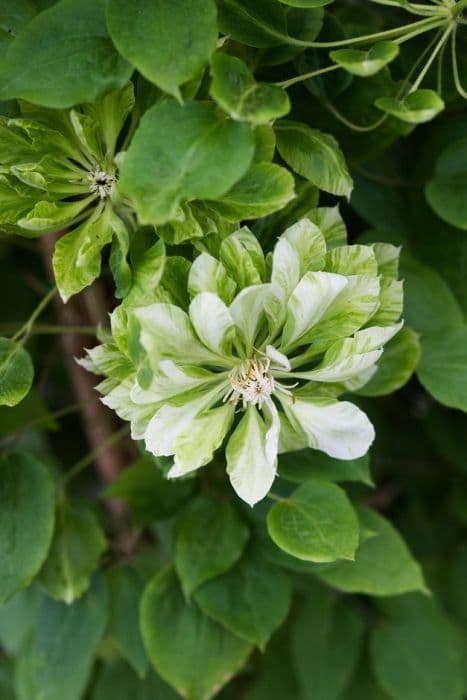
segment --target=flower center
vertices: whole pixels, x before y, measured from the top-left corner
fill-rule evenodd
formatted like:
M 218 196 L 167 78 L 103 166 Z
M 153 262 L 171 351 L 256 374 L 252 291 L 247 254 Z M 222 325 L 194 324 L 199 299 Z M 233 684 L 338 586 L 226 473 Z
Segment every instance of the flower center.
M 97 168 L 89 172 L 87 177 L 90 182 L 90 191 L 98 194 L 101 199 L 104 199 L 110 195 L 112 187 L 116 181 L 116 175 Z
M 230 400 L 236 404 L 241 398 L 244 409 L 248 404 L 257 405 L 261 408 L 263 402 L 268 399 L 275 389 L 274 377 L 269 373 L 270 359 L 263 361 L 256 359 L 246 360 L 238 367 L 233 370 L 230 375 L 230 382 L 232 389 L 229 391 L 224 400 Z

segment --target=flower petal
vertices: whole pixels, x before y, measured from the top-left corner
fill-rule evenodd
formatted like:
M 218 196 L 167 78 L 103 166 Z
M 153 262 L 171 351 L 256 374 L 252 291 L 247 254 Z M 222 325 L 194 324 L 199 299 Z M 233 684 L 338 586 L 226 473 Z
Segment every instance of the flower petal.
M 255 342 L 263 326 L 272 317 L 280 312 L 281 302 L 274 290 L 272 284 L 262 284 L 249 287 L 241 291 L 236 297 L 230 307 L 230 312 L 233 318 L 238 331 L 246 347 L 247 356 L 251 354 L 255 346 Z
M 153 375 L 152 381 L 148 389 L 144 389 L 136 382 L 131 392 L 131 400 L 136 404 L 142 405 L 166 400 L 179 394 L 187 392 L 197 387 L 201 388 L 205 384 L 212 382 L 218 379 L 218 375 L 202 368 L 191 366 L 179 366 L 169 360 L 163 360 L 158 364 L 158 369 Z
M 303 218 L 291 226 L 283 233 L 279 240 L 283 239 L 287 240 L 296 251 L 300 262 L 300 278 L 308 271 L 322 270 L 324 264 L 326 249 L 326 241 L 319 227 L 308 218 Z
M 271 278 L 271 283 L 279 287 L 284 291 L 286 298 L 288 298 L 299 282 L 300 278 L 300 260 L 298 252 L 286 238 L 280 237 L 274 248 L 273 255 Z
M 195 297 L 192 301 L 189 308 L 189 315 L 195 330 L 198 337 L 207 348 L 218 354 L 227 354 L 231 351 L 232 343 L 235 337 L 235 327 L 233 319 L 227 307 L 221 299 L 215 294 L 211 292 L 202 292 Z
M 196 417 L 191 423 L 188 430 L 178 434 L 174 442 L 175 450 L 174 464 L 168 474 L 169 478 L 181 476 L 209 463 L 212 459 L 214 453 L 221 445 L 229 429 L 234 417 L 235 408 L 232 404 L 228 403 L 217 408 L 211 409 Z
M 255 407 L 249 406 L 230 439 L 226 449 L 227 469 L 232 485 L 239 497 L 252 506 L 264 497 L 270 489 L 276 475 L 277 461 L 277 453 L 272 460 L 270 450 L 266 448 L 266 441 L 267 429 L 263 420 Z
M 366 454 L 374 439 L 375 434 L 374 429 L 366 414 L 350 402 L 341 402 L 326 400 L 307 401 L 297 398 L 293 404 L 283 403 L 284 409 L 290 421 L 305 433 L 308 439 L 308 446 L 320 450 L 335 458 L 345 460 L 355 459 Z
M 282 337 L 281 350 L 286 351 L 300 344 L 301 340 L 323 316 L 339 293 L 348 285 L 347 278 L 343 276 L 325 272 L 308 272 L 301 280 L 293 292 L 288 303 L 287 314 Z
M 230 278 L 221 262 L 207 253 L 203 252 L 194 261 L 190 269 L 188 281 L 188 289 L 192 298 L 201 292 L 212 292 L 217 294 L 226 304 L 230 304 L 235 294 L 236 286 L 234 280 Z

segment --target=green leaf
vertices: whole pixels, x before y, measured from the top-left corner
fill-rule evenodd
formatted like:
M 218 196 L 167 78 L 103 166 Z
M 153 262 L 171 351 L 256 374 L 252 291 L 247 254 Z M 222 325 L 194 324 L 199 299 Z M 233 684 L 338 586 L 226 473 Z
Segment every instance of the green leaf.
M 151 671 L 145 680 L 139 679 L 123 660 L 114 660 L 105 664 L 102 668 L 93 687 L 91 700 L 177 700 L 178 696 L 161 678 Z
M 282 4 L 293 7 L 300 8 L 315 8 L 325 6 L 335 1 L 333 0 L 279 0 Z
M 363 622 L 353 609 L 350 603 L 331 594 L 328 590 L 314 585 L 311 590 L 295 621 L 292 639 L 292 656 L 303 700 L 338 700 L 357 664 L 364 630 Z
M 111 242 L 113 233 L 109 221 L 111 211 L 109 207 L 102 211 L 98 209 L 95 214 L 71 232 L 64 235 L 56 243 L 53 258 L 53 265 L 56 282 L 61 296 L 64 302 L 90 284 L 99 276 L 101 268 L 101 251 L 104 246 Z
M 122 566 L 109 570 L 107 578 L 109 593 L 109 620 L 107 633 L 121 653 L 141 679 L 145 677 L 147 672 L 149 663 L 144 648 L 141 634 L 138 623 L 139 607 L 145 584 L 143 577 L 136 569 L 129 566 Z
M 357 76 L 366 77 L 376 73 L 398 56 L 399 52 L 399 45 L 391 41 L 383 41 L 376 44 L 367 50 L 351 49 L 342 49 L 330 52 L 331 59 L 350 73 Z
M 138 69 L 143 76 L 163 90 L 180 99 L 180 86 L 197 75 L 202 70 L 216 46 L 217 37 L 216 8 L 214 0 L 191 0 L 188 4 L 182 0 L 137 0 L 130 4 L 124 0 L 110 0 L 107 11 L 108 28 L 115 45 L 123 56 Z
M 300 485 L 289 497 L 273 505 L 267 516 L 267 523 L 269 534 L 275 544 L 289 554 L 303 560 L 317 562 L 330 562 L 340 558 L 353 559 L 358 545 L 359 529 L 357 517 L 353 508 L 344 491 L 334 484 L 316 480 Z
M 411 591 L 427 591 L 420 567 L 413 558 L 401 537 L 389 521 L 373 511 L 361 508 L 359 514 L 361 531 L 370 531 L 373 535 L 361 541 L 355 556 L 355 561 L 336 562 L 328 565 L 313 566 L 313 572 L 326 583 L 340 590 L 351 593 L 363 593 L 374 596 L 397 595 Z
M 109 91 L 121 88 L 129 80 L 132 70 L 131 66 L 118 55 L 107 33 L 105 17 L 105 3 L 100 0 L 62 0 L 55 5 L 34 17 L 8 48 L 0 71 L 0 99 L 21 98 L 40 105 L 56 108 L 70 107 L 77 103 L 92 102 Z
M 37 13 L 37 9 L 31 0 L 3 0 L 0 3 L 0 55 L 3 55 L 11 42 L 18 33 Z
M 178 693 L 188 700 L 209 700 L 244 664 L 251 648 L 248 643 L 231 634 L 222 627 L 205 616 L 194 603 L 186 603 L 177 582 L 174 572 L 169 569 L 155 576 L 147 587 L 143 597 L 141 609 L 141 625 L 144 641 L 151 661 L 162 677 L 176 689 Z
M 0 405 L 12 407 L 21 402 L 31 389 L 34 376 L 34 369 L 30 355 L 22 346 L 10 339 L 4 338 L 0 338 Z
M 318 450 L 306 449 L 297 451 L 283 453 L 279 455 L 279 472 L 281 476 L 290 481 L 299 482 L 315 479 L 330 481 L 359 481 L 369 486 L 373 485 L 369 467 L 369 454 L 353 460 L 341 460 L 333 458 Z
M 429 204 L 440 218 L 454 226 L 467 230 L 467 208 L 465 194 L 467 183 L 467 168 L 466 164 L 467 150 L 467 139 L 462 139 L 449 144 L 441 153 L 435 164 L 434 174 L 425 187 L 425 195 Z
M 244 177 L 236 183 L 232 189 L 217 200 L 210 202 L 211 206 L 224 217 L 231 222 L 237 222 L 243 219 L 250 219 L 262 217 L 281 209 L 294 198 L 294 180 L 289 171 L 278 165 L 271 163 L 257 163 L 252 166 Z
M 343 195 L 349 198 L 353 185 L 352 179 L 348 171 L 344 157 L 334 137 L 300 123 L 290 122 L 282 122 L 276 125 L 277 148 L 284 161 L 297 173 L 308 180 L 321 189 L 336 195 Z
M 39 587 L 33 584 L 17 593 L 5 603 L 0 606 L 0 641 L 3 647 L 10 656 L 15 656 L 19 654 L 22 648 L 29 637 L 32 631 L 42 597 Z
M 380 97 L 375 100 L 375 106 L 379 109 L 405 122 L 413 124 L 426 122 L 431 120 L 444 109 L 444 102 L 434 90 L 422 89 L 411 93 L 406 97 L 402 99 L 398 99 L 394 97 Z
M 408 327 L 404 327 L 386 345 L 382 356 L 378 362 L 378 368 L 376 373 L 369 382 L 356 392 L 363 396 L 382 396 L 393 392 L 399 389 L 409 380 L 419 363 L 421 350 L 418 335 Z
M 428 266 L 421 263 L 404 252 L 401 259 L 401 275 L 404 279 L 404 316 L 406 323 L 423 337 L 426 334 L 436 333 L 443 326 L 453 326 L 463 324 L 464 318 L 460 305 L 446 282 L 437 271 Z M 426 299 L 431 299 L 428 305 Z
M 175 566 L 182 583 L 183 590 L 187 597 L 203 583 L 230 569 L 240 557 L 249 535 L 249 530 L 229 503 L 222 503 L 206 496 L 201 496 L 194 500 L 179 514 L 176 524 L 175 551 Z
M 433 599 L 412 595 L 394 600 L 390 600 L 384 605 L 389 617 L 374 628 L 371 637 L 371 653 L 373 670 L 383 689 L 395 700 L 460 700 L 466 695 L 463 674 L 464 662 L 462 645 L 457 631 Z
M 133 520 L 138 527 L 143 527 L 156 520 L 166 518 L 174 513 L 186 501 L 193 489 L 193 483 L 192 479 L 167 480 L 153 458 L 145 455 L 121 472 L 104 493 L 105 497 L 121 499 L 129 506 Z
M 467 325 L 460 325 L 442 329 L 422 338 L 422 353 L 418 371 L 418 376 L 425 389 L 440 402 L 447 406 L 467 411 Z
M 170 100 L 155 105 L 144 115 L 121 165 L 120 182 L 122 190 L 133 198 L 141 223 L 162 224 L 176 217 L 179 204 L 182 200 L 197 198 L 217 198 L 226 193 L 246 172 L 254 155 L 254 139 L 249 127 L 245 124 L 236 122 L 220 114 L 211 103 L 191 102 L 182 105 Z
M 206 583 L 195 593 L 195 601 L 204 613 L 225 627 L 234 634 L 258 646 L 263 650 L 273 632 L 281 626 L 288 613 L 291 599 L 291 589 L 289 577 L 277 567 L 269 564 L 255 551 L 248 551 L 232 569 L 225 574 Z
M 280 47 L 273 56 L 273 62 L 283 62 L 289 60 L 306 47 L 308 43 L 315 39 L 322 26 L 322 10 L 313 8 L 295 9 L 288 11 L 274 0 L 220 0 L 218 4 L 219 18 L 219 25 L 222 32 L 243 44 L 259 48 Z
M 55 530 L 51 546 L 46 560 L 41 570 L 39 578 L 42 585 L 53 598 L 70 603 L 81 596 L 89 587 L 91 577 L 97 566 L 100 556 L 106 548 L 106 539 L 93 512 L 84 504 L 78 501 L 60 500 L 57 505 Z
M 0 462 L 0 502 L 2 506 L 0 510 L 0 557 L 2 564 L 0 583 L 0 603 L 7 600 L 18 591 L 28 585 L 39 570 L 46 556 L 52 538 L 54 518 L 54 489 L 52 480 L 46 467 L 27 453 L 17 453 L 4 458 Z
M 83 598 L 71 605 L 45 598 L 39 612 L 29 654 L 29 665 L 33 686 L 36 690 L 34 697 L 50 700 L 81 700 L 92 666 L 94 654 L 103 634 L 107 618 L 107 595 L 101 579 L 95 579 L 91 588 Z
M 262 83 L 257 83 L 246 64 L 238 58 L 217 52 L 211 60 L 211 67 L 212 81 L 210 89 L 210 93 L 214 100 L 233 118 L 237 120 L 250 122 L 254 125 L 265 124 L 288 113 L 290 109 L 290 103 L 286 91 L 279 87 Z

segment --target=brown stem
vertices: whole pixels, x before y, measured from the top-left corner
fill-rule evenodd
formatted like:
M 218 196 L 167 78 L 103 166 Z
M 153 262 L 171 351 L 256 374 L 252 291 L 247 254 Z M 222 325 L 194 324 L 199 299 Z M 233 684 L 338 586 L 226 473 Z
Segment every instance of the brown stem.
M 95 388 L 99 380 L 76 363 L 75 358 L 84 356 L 84 348 L 95 343 L 95 338 L 66 332 L 61 338 L 65 352 L 65 361 L 77 402 L 83 405 L 81 413 L 84 428 L 90 448 L 97 453 L 100 445 L 108 440 L 118 427 L 115 415 L 101 403 Z M 63 325 L 80 326 L 107 322 L 110 304 L 102 284 L 98 280 L 94 285 L 64 304 L 57 294 L 54 300 L 58 322 Z M 110 445 L 104 450 L 100 451 L 95 460 L 95 467 L 103 483 L 108 484 L 115 480 L 119 473 L 136 454 L 131 441 L 127 441 L 123 450 L 121 445 Z M 107 504 L 113 521 L 120 533 L 121 547 L 125 550 L 133 536 L 128 530 L 128 514 L 126 506 L 121 502 L 110 499 Z M 50 278 L 54 279 L 52 264 L 52 257 L 55 243 L 60 234 L 42 236 L 40 243 L 45 264 Z

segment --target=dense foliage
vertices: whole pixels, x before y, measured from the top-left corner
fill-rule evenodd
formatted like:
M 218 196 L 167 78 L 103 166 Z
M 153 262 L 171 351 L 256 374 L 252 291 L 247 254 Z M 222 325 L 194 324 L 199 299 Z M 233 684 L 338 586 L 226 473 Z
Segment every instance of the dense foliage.
M 211 698 L 261 700 L 460 700 L 467 696 L 467 321 L 467 79 L 467 17 L 462 16 L 467 0 L 189 0 L 0 0 L 0 310 L 0 698 L 7 700 L 207 700 Z

